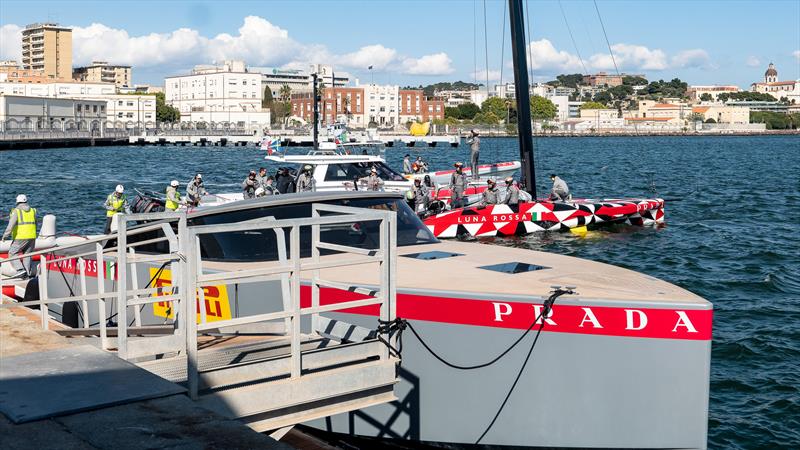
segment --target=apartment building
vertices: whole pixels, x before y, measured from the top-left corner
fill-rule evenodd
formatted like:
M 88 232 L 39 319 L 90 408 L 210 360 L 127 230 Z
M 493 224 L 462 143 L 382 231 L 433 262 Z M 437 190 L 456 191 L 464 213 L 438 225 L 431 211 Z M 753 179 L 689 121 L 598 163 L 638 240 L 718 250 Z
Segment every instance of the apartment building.
M 374 124 L 383 127 L 394 127 L 400 125 L 399 112 L 399 86 L 395 85 L 380 85 L 370 84 L 363 87 L 364 91 L 365 105 L 365 118 L 367 125 Z
M 26 26 L 22 33 L 22 63 L 24 69 L 41 70 L 47 78 L 56 79 L 70 79 L 72 74 L 72 30 L 66 27 L 62 27 L 55 23 L 34 23 Z
M 54 98 L 14 95 L 0 95 L 0 132 L 55 130 L 63 131 L 80 130 L 101 130 L 106 120 L 107 108 L 106 102 L 86 99 Z
M 309 66 L 308 70 L 292 69 L 284 69 L 268 67 L 250 67 L 248 71 L 261 73 L 262 77 L 262 89 L 269 88 L 274 98 L 277 99 L 281 97 L 281 90 L 284 86 L 288 86 L 291 94 L 303 93 L 312 91 L 312 73 L 318 74 L 318 80 L 325 87 L 334 87 L 338 88 L 348 86 L 350 80 L 350 76 L 347 72 L 334 70 L 333 66 L 321 64 L 314 64 Z
M 93 61 L 92 64 L 84 67 L 77 67 L 72 70 L 72 77 L 75 81 L 86 82 L 95 82 L 114 83 L 117 88 L 132 86 L 132 70 L 131 66 L 123 65 L 110 65 L 104 61 Z
M 338 87 L 324 89 L 319 106 L 319 110 L 321 125 L 325 126 L 338 122 L 345 123 L 349 126 L 356 127 L 365 127 L 364 89 L 360 87 Z M 313 123 L 313 101 L 311 91 L 292 94 L 291 98 L 292 116 L 301 120 L 306 123 Z
M 220 65 L 208 65 L 196 66 L 190 74 L 173 76 L 165 78 L 165 101 L 180 111 L 182 122 L 233 123 L 241 127 L 255 127 L 268 126 L 270 122 L 270 111 L 262 108 L 263 92 L 262 87 L 262 73 L 250 72 L 242 61 L 226 61 Z
M 715 102 L 718 98 L 719 94 L 726 93 L 734 93 L 740 91 L 739 87 L 734 85 L 709 85 L 707 86 L 689 86 L 687 89 L 687 96 L 694 102 L 699 102 L 704 95 L 704 94 L 709 94 Z
M 441 99 L 425 97 L 423 90 L 399 90 L 398 94 L 399 100 L 398 108 L 399 110 L 399 123 L 404 124 L 410 121 L 421 122 L 425 122 L 438 119 L 444 119 L 445 100 Z

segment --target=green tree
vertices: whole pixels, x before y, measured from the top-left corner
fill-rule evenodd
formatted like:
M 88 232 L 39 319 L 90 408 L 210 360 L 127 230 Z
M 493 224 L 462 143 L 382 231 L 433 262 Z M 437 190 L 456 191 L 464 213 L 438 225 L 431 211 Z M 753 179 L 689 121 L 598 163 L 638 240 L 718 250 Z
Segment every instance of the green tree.
M 262 109 L 272 109 L 273 104 L 274 100 L 271 89 L 268 85 L 264 89 L 264 91 L 261 105 Z
M 774 112 L 764 111 L 751 111 L 750 116 L 750 123 L 765 123 L 767 129 L 790 129 L 793 127 L 797 128 L 797 123 L 793 121 L 794 117 L 789 117 L 788 115 Z
M 445 117 L 448 118 L 452 117 L 453 118 L 458 119 L 462 118 L 460 116 L 459 109 L 456 107 L 445 107 Z
M 687 121 L 692 122 L 703 121 L 704 119 L 704 115 L 700 113 L 693 112 L 687 116 Z
M 490 97 L 484 101 L 481 105 L 481 110 L 484 115 L 491 113 L 495 117 L 499 120 L 505 121 L 507 118 L 507 112 L 508 106 L 505 100 L 499 97 Z
M 476 114 L 480 113 L 480 108 L 476 104 L 469 102 L 471 103 L 465 103 L 457 106 L 458 112 L 458 117 L 456 118 L 470 120 L 474 118 Z
M 590 101 L 582 104 L 580 107 L 581 110 L 588 109 L 604 109 L 607 107 L 603 104 L 598 102 Z
M 773 102 L 778 101 L 776 98 L 769 94 L 756 92 L 742 91 L 744 92 L 722 93 L 718 95 L 718 100 L 723 102 L 727 102 L 728 100 L 741 101 L 762 101 Z
M 567 87 L 576 88 L 583 83 L 583 75 L 579 73 L 573 74 L 563 74 L 557 76 L 557 85 Z M 554 83 L 551 82 L 547 84 Z
M 530 96 L 530 102 L 532 119 L 537 120 L 547 120 L 555 118 L 557 113 L 557 108 L 553 102 L 548 99 L 537 95 Z
M 613 98 L 611 94 L 607 91 L 602 91 L 595 94 L 593 99 L 595 102 L 599 102 L 605 104 L 607 104 L 613 101 Z
M 622 81 L 623 85 L 632 86 L 642 86 L 648 84 L 648 80 L 645 78 L 637 76 L 624 76 Z
M 713 118 L 709 118 L 705 120 L 705 123 L 714 124 L 716 123 L 716 119 L 715 121 Z
M 483 112 L 479 113 L 474 117 L 473 122 L 477 124 L 496 125 L 500 122 L 500 118 L 492 112 L 488 111 L 489 112 Z
M 619 85 L 608 89 L 608 92 L 616 99 L 623 99 L 633 94 L 634 90 L 632 86 L 626 85 Z
M 291 87 L 285 84 L 280 88 L 279 93 L 281 101 L 285 102 L 289 102 L 291 99 Z
M 165 99 L 165 93 L 155 93 L 156 101 L 156 118 L 158 122 L 168 122 L 172 123 L 180 120 L 180 114 L 179 110 L 171 106 L 166 104 Z
M 702 95 L 701 93 L 700 100 L 703 101 L 713 101 L 713 97 L 711 94 L 707 93 L 703 93 Z

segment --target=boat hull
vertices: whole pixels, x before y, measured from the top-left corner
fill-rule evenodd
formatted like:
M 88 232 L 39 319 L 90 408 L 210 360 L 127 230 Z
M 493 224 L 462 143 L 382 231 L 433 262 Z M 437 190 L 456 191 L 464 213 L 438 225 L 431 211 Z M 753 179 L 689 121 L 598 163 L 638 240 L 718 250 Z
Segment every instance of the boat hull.
M 579 227 L 593 228 L 603 224 L 619 223 L 640 226 L 660 225 L 664 223 L 664 199 L 617 199 L 601 200 L 585 199 L 568 202 L 557 202 L 542 200 L 531 202 L 523 202 L 515 206 L 501 204 L 484 207 L 475 206 L 451 210 L 428 217 L 423 221 L 437 238 L 451 238 L 465 235 L 477 237 L 522 235 L 542 231 L 563 231 Z

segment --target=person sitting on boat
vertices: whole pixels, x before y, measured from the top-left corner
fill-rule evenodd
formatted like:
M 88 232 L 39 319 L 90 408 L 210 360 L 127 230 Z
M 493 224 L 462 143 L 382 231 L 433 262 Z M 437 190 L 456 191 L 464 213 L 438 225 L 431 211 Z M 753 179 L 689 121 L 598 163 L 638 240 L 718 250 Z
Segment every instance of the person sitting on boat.
M 416 160 L 412 165 L 412 166 L 414 173 L 424 173 L 428 171 L 428 164 L 423 160 L 421 156 L 418 156 Z
M 519 188 L 514 181 L 513 177 L 507 177 L 505 181 L 507 186 L 507 190 L 505 198 L 503 203 L 512 206 L 516 206 L 519 204 L 520 192 Z
M 16 206 L 9 212 L 9 223 L 2 236 L 3 242 L 9 234 L 13 240 L 8 251 L 8 256 L 11 257 L 28 254 L 35 250 L 35 243 L 37 235 L 36 230 L 36 209 L 29 206 L 26 194 L 19 194 L 16 198 Z M 11 261 L 11 265 L 17 270 L 13 278 L 26 279 L 32 275 L 31 262 L 30 256 L 22 259 Z
M 104 230 L 104 234 L 109 234 L 111 231 L 111 227 L 113 216 L 123 212 L 130 213 L 130 208 L 126 197 L 124 193 L 124 186 L 120 184 L 116 186 L 114 193 L 109 194 L 104 204 L 104 208 L 106 211 L 106 222 Z
M 429 190 L 435 187 L 430 176 L 431 175 L 425 175 L 423 179 L 423 182 L 424 186 L 428 188 Z
M 170 184 L 166 189 L 165 193 L 166 197 L 165 206 L 165 210 L 170 211 L 176 211 L 181 205 L 183 203 L 180 194 L 178 190 L 179 184 L 178 180 L 172 180 Z
M 449 186 L 451 193 L 451 207 L 456 208 L 461 207 L 464 201 L 464 194 L 468 183 L 466 175 L 463 172 L 463 163 L 457 161 L 454 165 L 456 170 L 451 174 L 451 178 Z
M 412 165 L 410 159 L 410 154 L 406 154 L 403 159 L 403 173 L 405 174 L 409 174 L 413 173 L 412 170 Z
M 555 174 L 550 174 L 550 178 L 553 182 L 553 187 L 552 187 L 549 199 L 555 201 L 566 201 L 570 199 L 570 195 L 568 186 L 566 182 Z
M 259 183 L 256 180 L 256 172 L 251 170 L 248 175 L 244 180 L 241 185 L 244 199 L 250 199 L 255 198 L 255 190 L 259 187 Z
M 479 207 L 485 207 L 490 205 L 494 205 L 498 204 L 499 193 L 496 186 L 495 180 L 491 178 L 487 179 L 487 188 L 482 194 L 482 199 L 480 203 L 479 202 Z
M 382 190 L 383 180 L 378 176 L 376 167 L 373 166 L 370 171 L 370 174 L 366 177 L 359 181 L 366 182 L 367 190 L 370 191 L 378 191 Z
M 467 142 L 470 146 L 470 160 L 471 174 L 473 179 L 478 179 L 478 170 L 480 147 L 480 140 L 478 132 L 472 128 Z
M 198 173 L 188 185 L 187 184 L 186 192 L 188 200 L 187 203 L 193 207 L 197 207 L 200 203 L 202 197 L 207 194 L 207 192 L 203 185 L 202 174 Z
M 293 177 L 289 174 L 289 169 L 285 167 L 282 167 L 277 170 L 275 180 L 276 178 L 276 188 L 279 194 L 283 194 L 290 193 L 295 191 L 295 182 Z
M 261 186 L 263 187 L 266 181 L 267 177 L 267 169 L 263 167 L 260 167 L 256 176 L 256 178 L 257 186 Z
M 313 177 L 313 166 L 306 164 L 303 168 L 300 174 L 297 179 L 296 192 L 310 192 L 315 190 L 315 181 Z
M 262 195 L 266 196 L 273 195 L 278 195 L 279 193 L 274 184 L 274 178 L 271 176 L 267 176 L 264 180 L 260 187 L 262 191 Z M 258 193 L 255 195 L 258 197 Z

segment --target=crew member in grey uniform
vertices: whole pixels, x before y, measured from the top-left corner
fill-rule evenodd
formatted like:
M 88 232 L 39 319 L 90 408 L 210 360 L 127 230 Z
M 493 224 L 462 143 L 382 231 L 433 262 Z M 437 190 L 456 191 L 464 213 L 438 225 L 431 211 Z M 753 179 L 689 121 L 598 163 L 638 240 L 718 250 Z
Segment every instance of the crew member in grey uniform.
M 297 183 L 296 192 L 310 192 L 315 190 L 315 181 L 312 174 L 313 166 L 306 164 L 297 179 Z
M 491 178 L 487 180 L 487 188 L 482 194 L 482 199 L 479 205 L 481 207 L 485 207 L 489 205 L 493 205 L 498 204 L 498 191 L 494 179 Z
M 267 172 L 266 168 L 262 167 L 260 167 L 256 176 L 257 187 L 261 186 L 264 187 L 266 182 L 267 176 Z
M 409 154 L 404 155 L 403 164 L 403 173 L 405 174 L 409 174 L 413 173 L 412 167 Z
M 471 175 L 473 179 L 477 179 L 479 174 L 478 175 L 478 170 L 480 147 L 480 139 L 477 131 L 473 130 L 470 131 L 470 136 L 467 142 L 470 144 L 470 159 Z
M 520 192 L 519 187 L 515 183 L 513 177 L 507 177 L 505 181 L 507 185 L 507 190 L 505 198 L 503 203 L 512 206 L 516 206 L 519 204 Z
M 550 200 L 559 201 L 566 201 L 570 199 L 570 195 L 568 186 L 566 182 L 555 174 L 551 174 L 550 178 L 553 182 L 553 186 L 551 190 L 550 196 Z
M 8 253 L 9 257 L 28 254 L 34 251 L 36 238 L 36 209 L 29 206 L 26 194 L 19 194 L 16 198 L 16 206 L 9 212 L 9 221 L 8 225 L 3 233 L 1 241 L 4 241 L 8 235 L 12 235 L 12 241 Z M 13 278 L 26 279 L 32 275 L 31 266 L 31 259 L 28 257 L 20 260 L 11 261 L 11 266 L 17 270 Z
M 454 164 L 456 170 L 451 176 L 449 188 L 451 191 L 451 207 L 456 208 L 463 206 L 464 194 L 467 184 L 467 180 L 466 176 L 463 172 L 463 165 L 460 161 Z
M 430 198 L 429 197 L 429 191 L 427 187 L 423 184 L 421 178 L 417 178 L 414 180 L 413 189 L 415 196 L 416 206 L 423 205 L 425 210 L 427 210 Z
M 250 199 L 255 198 L 255 190 L 259 187 L 259 183 L 256 180 L 256 172 L 251 170 L 248 175 L 244 180 L 241 185 L 244 199 Z
M 363 181 L 366 181 L 367 190 L 372 191 L 381 191 L 383 184 L 383 180 L 379 177 L 377 173 L 377 169 L 373 166 L 370 171 L 370 175 L 364 178 Z
M 207 192 L 203 185 L 202 174 L 198 173 L 191 182 L 187 184 L 186 192 L 188 200 L 188 204 L 195 207 L 199 205 L 202 197 L 207 194 Z

